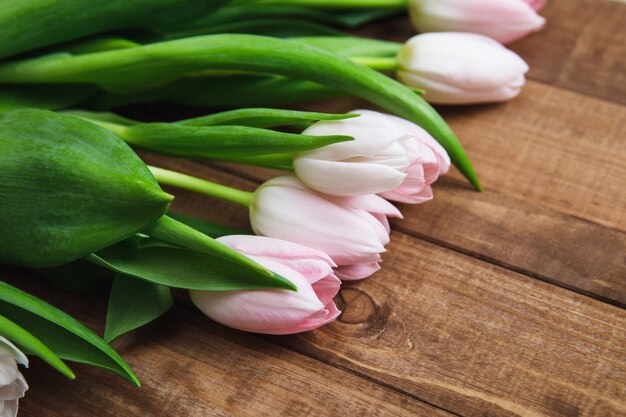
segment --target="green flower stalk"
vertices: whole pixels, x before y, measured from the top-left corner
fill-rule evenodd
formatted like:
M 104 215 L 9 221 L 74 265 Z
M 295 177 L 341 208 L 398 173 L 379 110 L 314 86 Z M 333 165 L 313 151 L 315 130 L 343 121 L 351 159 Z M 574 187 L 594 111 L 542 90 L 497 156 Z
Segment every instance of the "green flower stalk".
M 67 83 L 82 83 L 95 84 L 108 91 L 122 93 L 138 92 L 163 86 L 183 77 L 211 70 L 244 71 L 277 74 L 316 82 L 363 98 L 420 125 L 445 147 L 454 163 L 476 188 L 481 189 L 480 183 L 464 150 L 451 129 L 433 108 L 410 89 L 373 70 L 321 49 L 285 40 L 249 35 L 209 35 L 152 44 L 124 49 L 79 55 L 59 54 L 12 62 L 0 66 L 0 84 Z
M 101 0 L 4 0 L 0 9 L 0 59 L 5 57 L 93 34 L 122 29 L 128 29 L 151 31 L 171 26 L 206 15 L 229 1 L 227 0 L 141 0 L 123 1 Z

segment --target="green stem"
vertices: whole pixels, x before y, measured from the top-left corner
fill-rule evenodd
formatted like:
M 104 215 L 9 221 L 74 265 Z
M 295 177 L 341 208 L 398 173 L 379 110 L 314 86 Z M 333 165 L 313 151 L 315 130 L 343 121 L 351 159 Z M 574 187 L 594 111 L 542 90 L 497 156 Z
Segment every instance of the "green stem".
M 390 72 L 396 71 L 398 67 L 398 63 L 396 57 L 349 57 L 352 61 L 379 71 Z
M 244 191 L 225 186 L 184 174 L 156 167 L 149 166 L 149 168 L 159 183 L 176 187 L 190 191 L 196 192 L 221 199 L 248 207 L 251 205 L 254 193 Z

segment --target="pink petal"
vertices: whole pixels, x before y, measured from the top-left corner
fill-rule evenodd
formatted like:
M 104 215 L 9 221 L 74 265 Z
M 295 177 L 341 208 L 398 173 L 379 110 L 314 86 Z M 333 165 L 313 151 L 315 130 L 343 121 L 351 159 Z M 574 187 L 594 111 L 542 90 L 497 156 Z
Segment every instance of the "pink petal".
M 373 263 L 360 265 L 356 265 L 340 266 L 335 269 L 335 274 L 342 280 L 347 281 L 351 281 L 364 279 L 372 275 L 381 269 L 378 261 Z
M 335 303 L 331 301 L 325 307 L 325 309 L 310 317 L 306 320 L 290 328 L 272 329 L 263 332 L 266 334 L 282 335 L 299 333 L 316 329 L 333 321 L 342 313 L 336 306 Z
M 313 284 L 313 289 L 320 300 L 324 304 L 328 304 L 337 294 L 340 288 L 341 282 L 334 274 L 332 274 L 320 280 Z

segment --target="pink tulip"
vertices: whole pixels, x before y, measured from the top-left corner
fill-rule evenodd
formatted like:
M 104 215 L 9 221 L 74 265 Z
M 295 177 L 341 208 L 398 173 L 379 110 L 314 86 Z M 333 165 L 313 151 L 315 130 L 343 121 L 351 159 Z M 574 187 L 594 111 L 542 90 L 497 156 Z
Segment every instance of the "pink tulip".
M 428 201 L 433 198 L 433 192 L 431 186 L 441 175 L 445 175 L 449 170 L 451 163 L 449 156 L 445 150 L 431 135 L 418 125 L 399 117 L 369 110 L 356 110 L 351 113 L 365 115 L 378 115 L 396 126 L 403 135 L 402 145 L 405 149 L 409 162 L 406 179 L 394 189 L 378 194 L 389 200 L 410 204 L 416 204 Z
M 283 290 L 226 291 L 190 291 L 191 300 L 205 315 L 218 322 L 230 327 L 249 332 L 280 335 L 297 333 L 315 329 L 334 320 L 340 313 L 333 300 L 340 287 L 340 280 L 332 273 L 334 264 L 328 256 L 322 252 L 297 244 L 276 239 L 256 236 L 226 236 L 216 240 L 248 256 L 255 261 L 292 282 L 297 288 L 298 292 Z
M 410 10 L 413 23 L 419 32 L 469 32 L 483 34 L 505 44 L 515 41 L 541 29 L 545 24 L 545 19 L 536 13 L 536 12 L 545 2 L 532 0 L 410 0 Z
M 401 213 L 392 205 L 381 197 L 373 195 L 342 197 L 326 195 L 308 188 L 294 176 L 284 176 L 269 180 L 258 188 L 250 208 L 250 218 L 252 227 L 256 234 L 287 240 L 320 250 L 329 255 L 338 266 L 336 273 L 341 279 L 350 280 L 366 278 L 378 270 L 381 259 L 380 254 L 385 251 L 384 247 L 389 241 L 390 228 L 387 217 L 401 217 Z

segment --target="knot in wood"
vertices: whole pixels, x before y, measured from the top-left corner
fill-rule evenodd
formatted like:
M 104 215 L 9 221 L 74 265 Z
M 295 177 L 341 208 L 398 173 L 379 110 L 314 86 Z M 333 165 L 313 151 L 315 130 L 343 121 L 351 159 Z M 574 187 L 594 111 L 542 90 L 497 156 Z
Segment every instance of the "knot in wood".
M 368 294 L 357 288 L 345 288 L 341 290 L 340 297 L 340 307 L 343 312 L 339 320 L 345 323 L 356 324 L 376 321 L 377 311 L 378 310 L 375 302 Z

